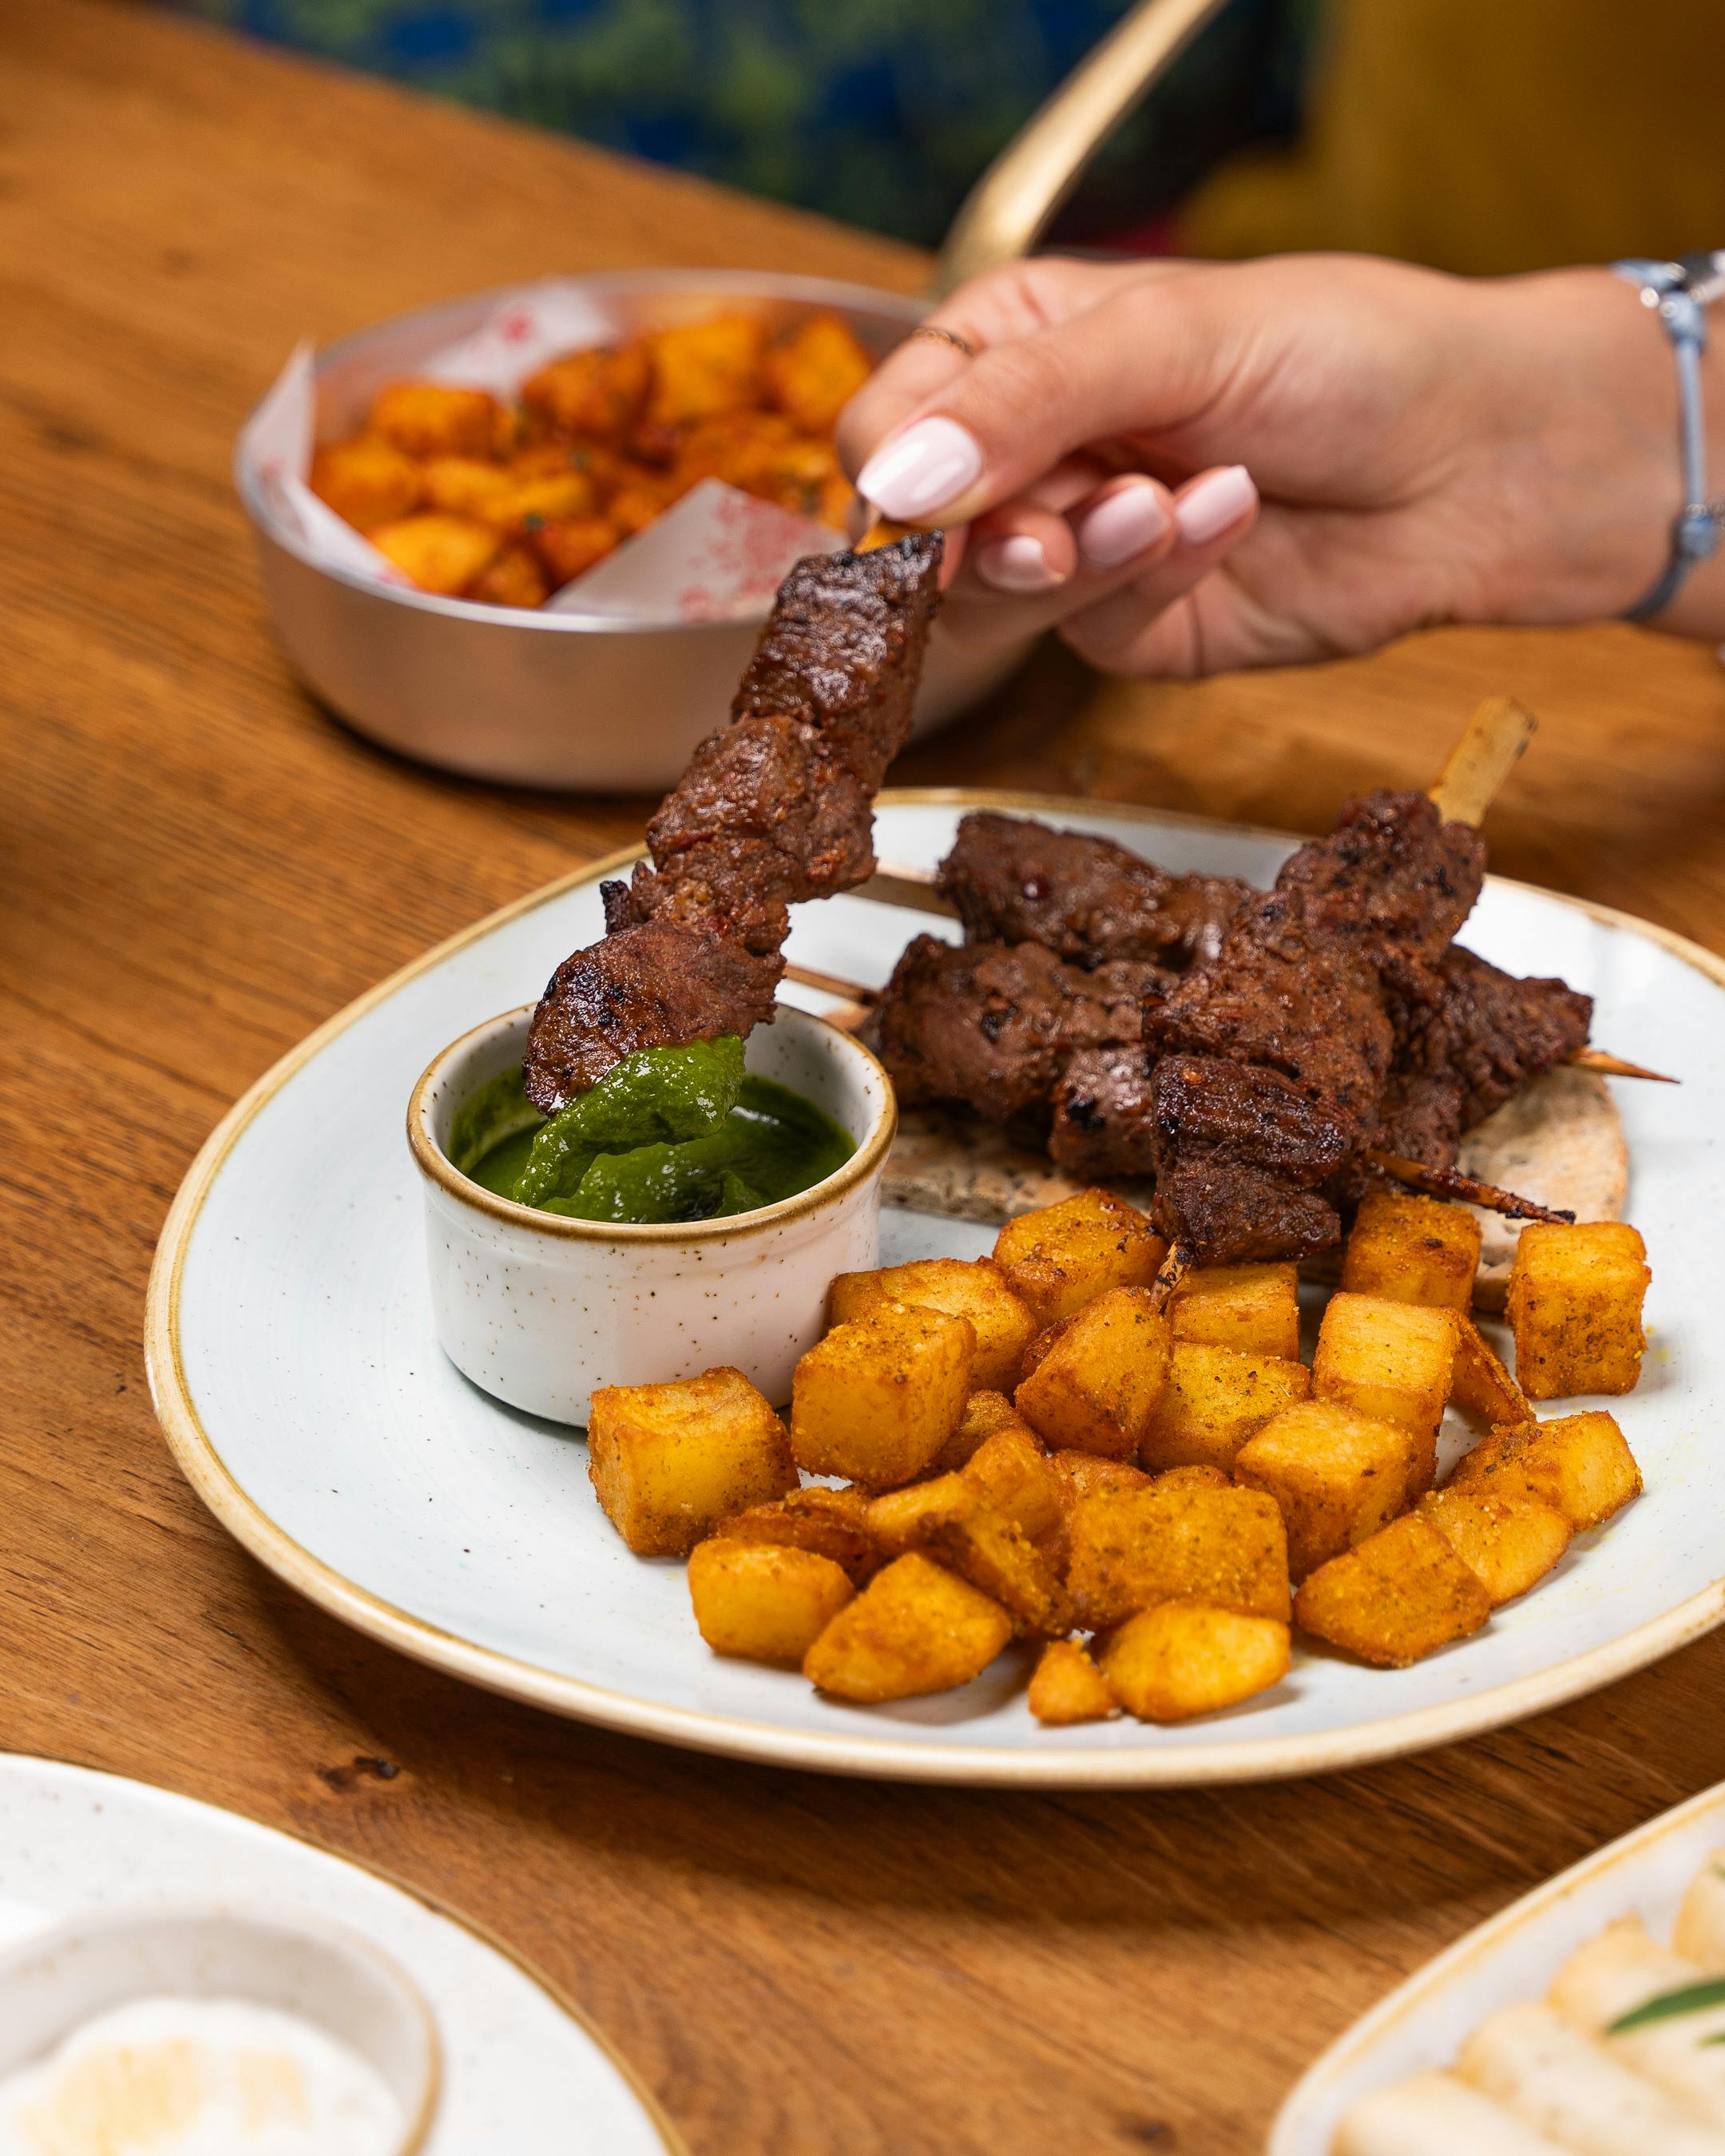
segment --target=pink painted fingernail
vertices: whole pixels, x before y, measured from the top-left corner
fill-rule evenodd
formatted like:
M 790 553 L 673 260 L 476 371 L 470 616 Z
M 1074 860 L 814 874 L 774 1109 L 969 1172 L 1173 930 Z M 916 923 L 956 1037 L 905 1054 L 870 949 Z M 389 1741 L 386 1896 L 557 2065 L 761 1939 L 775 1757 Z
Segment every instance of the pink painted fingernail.
M 1011 593 L 1035 593 L 1052 589 L 1063 580 L 1049 562 L 1040 540 L 1028 535 L 1016 535 L 978 550 L 976 565 L 978 576 L 993 588 Z
M 877 508 L 892 519 L 916 520 L 932 514 L 972 487 L 983 472 L 982 449 L 967 429 L 948 418 L 931 416 L 915 424 L 879 449 L 858 474 L 857 490 Z
M 1257 490 L 1245 467 L 1238 465 L 1206 474 L 1174 501 L 1174 516 L 1183 542 L 1190 546 L 1202 546 L 1215 539 L 1248 513 L 1258 502 Z
M 1077 526 L 1076 534 L 1080 552 L 1087 566 L 1099 570 L 1117 567 L 1146 550 L 1168 531 L 1170 519 L 1155 487 L 1143 481 L 1120 488 L 1091 511 Z

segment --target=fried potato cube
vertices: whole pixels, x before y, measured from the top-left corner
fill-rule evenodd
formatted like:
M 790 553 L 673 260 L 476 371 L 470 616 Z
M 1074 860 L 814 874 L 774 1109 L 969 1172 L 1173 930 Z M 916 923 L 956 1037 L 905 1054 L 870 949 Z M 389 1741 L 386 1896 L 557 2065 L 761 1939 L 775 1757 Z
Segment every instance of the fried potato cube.
M 1454 1312 L 1342 1291 L 1332 1297 L 1322 1320 L 1312 1371 L 1312 1392 L 1318 1398 L 1336 1400 L 1373 1419 L 1394 1422 L 1410 1430 L 1421 1442 L 1410 1497 L 1430 1486 L 1435 1471 L 1435 1435 L 1450 1394 L 1459 1325 Z
M 505 546 L 495 559 L 470 587 L 466 595 L 473 599 L 493 604 L 531 608 L 542 605 L 547 594 L 547 584 L 534 554 L 524 546 L 513 543 Z
M 1004 1392 L 983 1389 L 975 1391 L 968 1398 L 963 1418 L 933 1466 L 940 1471 L 955 1471 L 965 1466 L 991 1436 L 1001 1430 L 1014 1429 L 1022 1433 L 1039 1454 L 1043 1446 Z
M 1483 1584 L 1449 1542 L 1429 1521 L 1410 1512 L 1322 1566 L 1301 1583 L 1294 1601 L 1294 1620 L 1302 1630 L 1380 1667 L 1403 1667 L 1481 1628 L 1490 1616 L 1491 1601 Z
M 1266 1491 L 1279 1505 L 1287 1529 L 1291 1574 L 1298 1581 L 1337 1555 L 1364 1540 L 1404 1510 L 1415 1466 L 1418 1440 L 1401 1426 L 1369 1419 L 1331 1400 L 1298 1404 L 1269 1422 L 1242 1447 L 1234 1463 L 1234 1477 L 1241 1486 Z
M 318 449 L 312 458 L 309 478 L 311 490 L 350 524 L 363 533 L 405 517 L 428 499 L 428 470 L 388 440 L 377 435 L 362 435 L 349 441 Z
M 1635 1389 L 1645 1343 L 1641 1308 L 1651 1277 L 1641 1235 L 1627 1224 L 1609 1222 L 1574 1225 L 1530 1224 L 1522 1230 L 1512 1268 L 1506 1308 L 1516 1344 L 1517 1378 L 1528 1399 L 1540 1400 L 1589 1394 L 1624 1394 Z
M 1151 1285 L 1166 1255 L 1166 1242 L 1153 1231 L 1146 1215 L 1106 1190 L 1092 1188 L 1068 1200 L 1019 1216 L 1002 1227 L 993 1255 L 1012 1287 L 1043 1327 L 1075 1313 L 1111 1288 Z
M 1299 1357 L 1300 1322 L 1297 1294 L 1298 1267 L 1294 1264 L 1260 1263 L 1193 1269 L 1180 1278 L 1168 1306 L 1174 1340 L 1297 1361 Z
M 629 435 L 644 411 L 651 380 L 651 363 L 646 345 L 633 340 L 614 348 L 599 346 L 569 352 L 550 362 L 523 382 L 520 393 L 524 407 L 541 429 L 555 435 L 587 437 L 602 443 L 619 444 Z
M 970 1391 L 976 1333 L 967 1319 L 882 1301 L 855 1320 L 835 1327 L 799 1360 L 793 1378 L 790 1440 L 798 1465 L 813 1473 L 843 1476 L 869 1487 L 886 1489 L 909 1481 L 930 1468 L 957 1426 Z
M 1067 1727 L 1109 1718 L 1119 1713 L 1119 1706 L 1107 1682 L 1084 1645 L 1074 1639 L 1051 1640 L 1043 1650 L 1029 1685 L 1028 1704 L 1033 1716 L 1046 1726 Z
M 600 1503 L 632 1551 L 639 1555 L 684 1555 L 728 1516 L 796 1488 L 798 1478 L 784 1426 L 769 1404 L 740 1370 L 721 1367 L 695 1378 L 641 1386 L 599 1388 L 593 1396 L 588 1429 L 589 1474 Z
M 393 443 L 409 456 L 424 459 L 449 456 L 484 459 L 490 456 L 507 431 L 503 408 L 488 391 L 432 382 L 407 381 L 387 386 L 375 397 L 369 415 L 369 429 Z
M 962 1475 L 950 1475 L 886 1494 L 870 1506 L 870 1529 L 884 1550 L 895 1553 L 921 1548 L 937 1555 L 1009 1611 L 1021 1630 L 1045 1637 L 1069 1630 L 1063 1592 L 1046 1560 L 1016 1522 L 988 1505 L 977 1485 Z
M 680 426 L 759 403 L 762 391 L 762 365 L 766 341 L 765 325 L 755 317 L 733 313 L 653 332 L 648 336 L 652 377 L 644 417 L 649 428 Z
M 371 542 L 419 589 L 445 596 L 461 595 L 490 567 L 503 543 L 500 533 L 471 520 L 426 512 L 377 527 L 370 533 Z
M 1230 1470 L 1240 1447 L 1269 1419 L 1310 1395 L 1311 1373 L 1300 1362 L 1177 1339 L 1172 1348 L 1167 1384 L 1152 1414 L 1139 1447 L 1139 1462 L 1151 1472 L 1183 1466 L 1205 1465 Z
M 780 1499 L 750 1508 L 721 1520 L 713 1532 L 716 1537 L 747 1543 L 776 1545 L 811 1551 L 839 1565 L 857 1586 L 863 1585 L 883 1561 L 868 1524 L 868 1500 L 858 1491 L 829 1489 L 818 1485 L 791 1491 Z
M 1159 1723 L 1176 1722 L 1232 1707 L 1281 1681 L 1291 1666 L 1290 1632 L 1287 1624 L 1191 1599 L 1178 1599 L 1143 1609 L 1113 1631 L 1101 1651 L 1101 1672 L 1108 1689 L 1136 1718 Z
M 519 483 L 508 468 L 483 459 L 464 456 L 432 458 L 423 467 L 425 501 L 437 511 L 502 527 L 506 521 L 504 506 Z
M 1064 1448 L 1049 1455 L 1048 1464 L 1057 1481 L 1063 1515 L 1069 1517 L 1072 1509 L 1085 1497 L 1101 1489 L 1136 1489 L 1147 1487 L 1151 1479 L 1143 1471 L 1129 1462 L 1080 1450 Z M 1221 1476 L 1218 1480 L 1224 1485 L 1229 1478 Z
M 1534 1412 L 1521 1389 L 1470 1316 L 1459 1314 L 1457 1348 L 1451 1378 L 1450 1400 L 1473 1427 L 1484 1430 L 1534 1422 Z
M 961 1470 L 963 1477 L 993 1510 L 1015 1522 L 1032 1541 L 1040 1543 L 1061 1526 L 1064 1518 L 1060 1484 L 1049 1457 L 1029 1426 L 1015 1420 L 993 1430 Z
M 1286 1534 L 1275 1501 L 1261 1491 L 1239 1487 L 1171 1486 L 1154 1482 L 1141 1489 L 1100 1491 L 1081 1500 L 1067 1520 L 1070 1550 L 1066 1581 L 1077 1625 L 1091 1630 L 1106 1627 L 1139 1609 L 1171 1599 L 1191 1599 L 1286 1623 L 1291 1612 Z
M 872 372 L 870 360 L 843 318 L 826 311 L 812 316 L 767 347 L 762 367 L 763 387 L 768 399 L 803 429 L 812 434 L 830 434 L 841 409 Z
M 1110 1290 L 1080 1311 L 1014 1394 L 1014 1404 L 1032 1428 L 1051 1445 L 1127 1459 L 1138 1448 L 1167 1381 L 1170 1353 L 1169 1327 L 1147 1289 L 1122 1287 Z
M 1346 1291 L 1465 1312 L 1471 1308 L 1481 1244 L 1481 1228 L 1476 1215 L 1462 1206 L 1406 1192 L 1373 1191 L 1363 1199 L 1344 1252 L 1342 1286 Z
M 1417 1513 L 1440 1532 L 1481 1581 L 1495 1608 L 1525 1592 L 1553 1568 L 1566 1550 L 1574 1533 L 1566 1518 L 1551 1505 L 1530 1498 L 1484 1495 L 1450 1486 L 1421 1498 Z
M 1459 1462 L 1446 1487 L 1494 1496 L 1533 1498 L 1555 1507 L 1578 1532 L 1599 1526 L 1642 1492 L 1640 1471 L 1615 1418 L 1606 1411 L 1589 1411 L 1492 1432 Z
M 717 1654 L 797 1668 L 826 1626 L 857 1591 L 841 1566 L 807 1548 L 710 1538 L 697 1544 L 690 1554 L 687 1577 L 696 1621 L 706 1643 Z
M 495 512 L 516 536 L 526 536 L 548 523 L 598 516 L 599 510 L 599 492 L 590 475 L 572 467 L 565 471 L 530 477 L 515 477 Z
M 880 1299 L 940 1311 L 969 1320 L 978 1337 L 973 1381 L 978 1389 L 998 1391 L 1016 1384 L 1024 1352 L 1036 1330 L 1036 1322 L 991 1259 L 970 1261 L 937 1258 L 914 1261 L 870 1272 L 841 1273 L 834 1277 L 829 1290 L 828 1319 L 834 1324 L 851 1320 Z
M 543 567 L 549 585 L 553 592 L 586 572 L 614 550 L 619 536 L 614 524 L 601 516 L 543 520 L 526 533 L 526 540 Z
M 688 488 L 680 479 L 660 474 L 647 477 L 632 474 L 624 479 L 611 495 L 605 511 L 619 539 L 629 537 L 647 527 L 680 499 Z
M 839 1698 L 870 1704 L 952 1689 L 978 1676 L 1012 1637 L 1013 1622 L 1006 1610 L 973 1585 L 920 1552 L 911 1552 L 890 1563 L 833 1619 L 805 1655 L 803 1671 L 819 1689 Z
M 1232 1486 L 1233 1479 L 1231 1474 L 1211 1465 L 1199 1464 L 1178 1466 L 1162 1471 L 1152 1478 L 1160 1488 L 1225 1488 Z

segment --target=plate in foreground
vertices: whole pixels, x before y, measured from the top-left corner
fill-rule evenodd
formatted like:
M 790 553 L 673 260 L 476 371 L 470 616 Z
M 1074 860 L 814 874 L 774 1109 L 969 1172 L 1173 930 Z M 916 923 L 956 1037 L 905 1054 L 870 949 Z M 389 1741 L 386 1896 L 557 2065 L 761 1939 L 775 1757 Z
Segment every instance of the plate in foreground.
M 556 1711 L 675 1743 L 825 1771 L 1020 1786 L 1178 1785 L 1323 1772 L 1430 1746 L 1518 1719 L 1639 1668 L 1725 1619 L 1725 1527 L 1707 1424 L 1725 1390 L 1725 1341 L 1709 1285 L 1725 1183 L 1725 962 L 1630 918 L 1502 880 L 1490 881 L 1466 933 L 1470 946 L 1517 973 L 1558 973 L 1598 998 L 1597 1041 L 1681 1075 L 1681 1087 L 1616 1084 L 1633 1161 L 1628 1211 L 1651 1247 L 1650 1350 L 1639 1392 L 1616 1407 L 1647 1478 L 1647 1495 L 1604 1531 L 1579 1538 L 1555 1574 L 1480 1634 L 1405 1671 L 1382 1672 L 1308 1653 L 1271 1695 L 1174 1730 L 1126 1722 L 1051 1732 L 1033 1722 L 1013 1654 L 963 1691 L 866 1710 L 823 1699 L 798 1676 L 711 1656 L 695 1630 L 681 1563 L 632 1558 L 593 1500 L 580 1435 L 501 1406 L 445 1362 L 432 1333 L 418 1187 L 402 1129 L 408 1095 L 430 1056 L 473 1024 L 535 996 L 558 959 L 603 932 L 598 882 L 617 863 L 588 868 L 431 951 L 323 1027 L 262 1079 L 218 1128 L 188 1173 L 164 1229 L 151 1281 L 147 1349 L 157 1408 L 181 1466 L 222 1522 L 277 1573 L 347 1622 L 438 1667 Z M 881 858 L 932 867 L 968 806 L 1018 808 L 1113 837 L 1170 866 L 1270 880 L 1290 843 L 1271 834 L 1113 807 L 999 795 L 888 794 L 876 819 Z M 799 909 L 788 951 L 799 965 L 868 984 L 886 977 L 917 916 L 850 896 Z M 889 1211 L 881 1260 L 985 1252 L 992 1229 Z M 819 994 L 791 987 L 788 998 L 819 1010 Z

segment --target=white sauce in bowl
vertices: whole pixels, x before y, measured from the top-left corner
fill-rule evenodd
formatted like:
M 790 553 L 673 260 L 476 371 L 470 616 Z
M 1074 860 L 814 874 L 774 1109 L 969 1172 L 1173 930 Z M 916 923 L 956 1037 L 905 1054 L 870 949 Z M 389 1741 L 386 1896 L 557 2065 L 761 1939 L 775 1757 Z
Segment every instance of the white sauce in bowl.
M 69 2036 L 46 2057 L 0 2080 L 0 2156 L 391 2156 L 405 2129 L 399 2104 L 372 2066 L 335 2039 L 295 2015 L 239 2001 L 162 1998 L 139 1999 L 96 2017 Z

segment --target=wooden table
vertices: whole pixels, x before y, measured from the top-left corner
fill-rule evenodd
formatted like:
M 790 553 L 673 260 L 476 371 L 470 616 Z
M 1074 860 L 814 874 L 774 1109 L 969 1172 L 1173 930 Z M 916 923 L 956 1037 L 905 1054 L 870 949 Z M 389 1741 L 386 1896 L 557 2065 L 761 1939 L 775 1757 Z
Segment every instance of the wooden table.
M 628 2054 L 696 2151 L 1029 2156 L 1055 2148 L 1247 2156 L 1292 2076 L 1352 2016 L 1483 1913 L 1725 1771 L 1725 1634 L 1559 1714 L 1421 1759 L 1320 1782 L 1176 1796 L 1012 1796 L 844 1783 L 711 1761 L 561 1723 L 465 1689 L 352 1636 L 264 1575 L 208 1520 L 170 1464 L 145 1395 L 138 1338 L 146 1274 L 162 1214 L 195 1148 L 234 1096 L 316 1023 L 429 942 L 639 829 L 644 805 L 543 798 L 439 778 L 363 747 L 295 690 L 270 639 L 227 465 L 236 424 L 297 335 L 328 336 L 438 296 L 556 269 L 678 261 L 807 268 L 911 286 L 920 264 L 905 250 L 123 8 L 0 7 L 0 506 L 8 530 L 0 660 L 8 758 L 0 797 L 5 1320 L 0 1358 L 0 1743 L 143 1776 L 299 1831 L 444 1894 L 539 1962 Z M 1363 664 L 1189 686 L 1099 686 L 1052 653 L 990 714 L 907 758 L 905 778 L 1031 784 L 1312 829 L 1359 783 L 1425 780 L 1474 698 L 1510 689 L 1548 721 L 1491 826 L 1499 868 L 1630 907 L 1725 949 L 1725 675 L 1711 654 L 1615 627 L 1578 634 L 1438 634 Z

